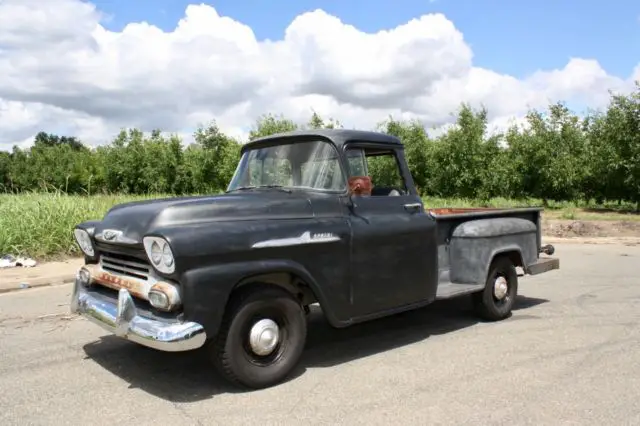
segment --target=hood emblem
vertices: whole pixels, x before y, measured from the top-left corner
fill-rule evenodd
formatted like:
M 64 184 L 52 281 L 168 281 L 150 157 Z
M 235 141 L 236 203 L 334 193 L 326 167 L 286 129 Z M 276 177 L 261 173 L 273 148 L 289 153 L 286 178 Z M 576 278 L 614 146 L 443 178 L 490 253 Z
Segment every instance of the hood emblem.
M 95 236 L 96 239 L 106 242 L 114 242 L 126 244 L 136 244 L 137 242 L 135 239 L 128 238 L 123 235 L 123 231 L 119 230 L 110 229 L 106 229 L 100 233 Z
M 110 241 L 114 240 L 121 232 L 116 231 L 112 230 L 106 230 L 103 232 L 103 236 L 105 240 Z

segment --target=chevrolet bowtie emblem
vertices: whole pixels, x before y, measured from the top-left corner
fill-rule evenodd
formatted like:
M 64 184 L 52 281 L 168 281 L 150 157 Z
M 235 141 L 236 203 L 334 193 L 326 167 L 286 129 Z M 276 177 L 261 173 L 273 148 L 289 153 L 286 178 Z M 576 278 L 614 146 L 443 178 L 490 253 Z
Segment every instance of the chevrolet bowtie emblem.
M 136 244 L 137 242 L 135 239 L 124 236 L 124 231 L 122 230 L 111 229 L 107 229 L 96 235 L 96 239 L 111 243 Z
M 110 241 L 116 238 L 116 236 L 120 233 L 117 231 L 111 230 L 107 230 L 103 232 L 103 238 L 106 240 Z

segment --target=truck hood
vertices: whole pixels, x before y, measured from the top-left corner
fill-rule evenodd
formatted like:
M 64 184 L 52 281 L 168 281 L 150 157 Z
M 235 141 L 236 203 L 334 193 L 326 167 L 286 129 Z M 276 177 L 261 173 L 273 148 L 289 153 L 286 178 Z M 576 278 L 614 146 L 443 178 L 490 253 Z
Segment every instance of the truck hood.
M 110 209 L 95 229 L 96 236 L 106 230 L 114 230 L 121 234 L 121 238 L 131 243 L 141 243 L 144 235 L 161 227 L 186 226 L 206 222 L 282 219 L 301 219 L 314 217 L 314 213 L 309 199 L 304 194 L 273 191 L 224 194 L 219 196 L 183 197 L 134 202 L 117 205 Z

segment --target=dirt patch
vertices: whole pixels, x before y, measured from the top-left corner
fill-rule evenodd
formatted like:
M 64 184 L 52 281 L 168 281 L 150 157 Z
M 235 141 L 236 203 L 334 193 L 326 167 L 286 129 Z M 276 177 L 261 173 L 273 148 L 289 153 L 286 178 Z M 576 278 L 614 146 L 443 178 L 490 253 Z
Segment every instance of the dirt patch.
M 565 238 L 588 237 L 588 238 L 601 237 L 608 238 L 631 237 L 640 237 L 640 222 L 636 221 L 598 221 L 576 220 L 545 219 L 542 224 L 542 233 L 546 236 Z

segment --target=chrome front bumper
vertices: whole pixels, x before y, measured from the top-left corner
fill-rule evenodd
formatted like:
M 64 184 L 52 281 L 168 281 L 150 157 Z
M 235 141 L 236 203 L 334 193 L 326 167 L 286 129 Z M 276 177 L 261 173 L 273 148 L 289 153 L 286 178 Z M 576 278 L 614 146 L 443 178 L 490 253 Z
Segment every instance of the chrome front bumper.
M 71 312 L 79 314 L 105 329 L 118 336 L 148 347 L 162 351 L 173 352 L 186 351 L 196 349 L 204 345 L 206 338 L 206 333 L 200 324 L 192 322 L 178 322 L 145 317 L 138 314 L 135 304 L 128 290 L 123 288 L 119 290 L 117 303 L 91 294 L 86 288 L 80 277 L 77 276 L 74 283 L 70 306 Z

